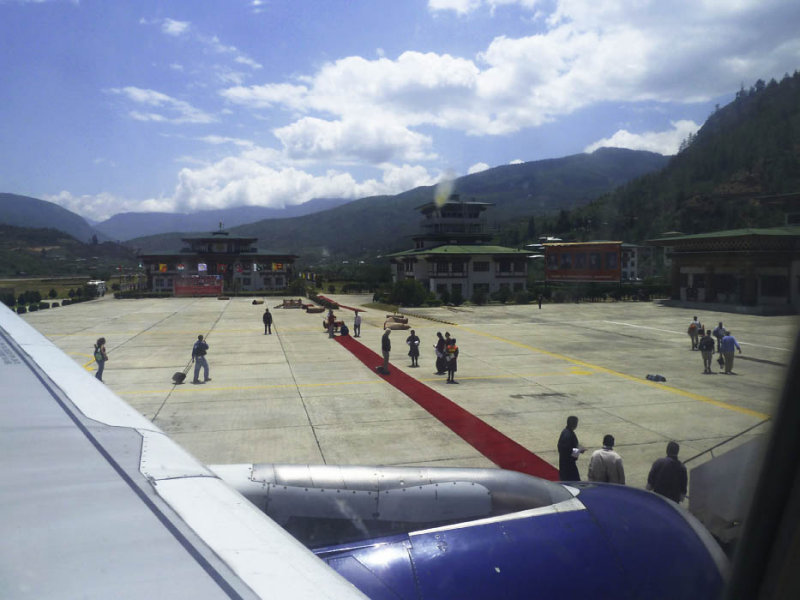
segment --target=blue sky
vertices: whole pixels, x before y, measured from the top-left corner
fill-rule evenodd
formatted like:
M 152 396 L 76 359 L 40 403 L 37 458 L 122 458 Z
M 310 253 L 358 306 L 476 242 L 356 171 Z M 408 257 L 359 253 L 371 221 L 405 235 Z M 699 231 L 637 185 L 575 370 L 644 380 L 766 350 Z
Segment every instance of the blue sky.
M 800 69 L 800 2 L 777 0 L 362 0 L 178 0 L 166 3 L 144 0 L 0 0 L 0 190 L 51 200 L 95 221 L 126 211 L 188 211 L 239 205 L 287 206 L 319 197 L 359 197 L 394 193 L 498 165 L 564 156 L 608 145 L 670 153 L 720 105 L 730 102 L 738 88 Z

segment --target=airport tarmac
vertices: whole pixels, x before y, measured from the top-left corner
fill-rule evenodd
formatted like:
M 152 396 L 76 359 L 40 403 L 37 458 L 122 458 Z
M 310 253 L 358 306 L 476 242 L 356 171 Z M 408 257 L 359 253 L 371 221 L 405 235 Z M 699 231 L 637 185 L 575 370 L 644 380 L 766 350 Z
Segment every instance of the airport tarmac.
M 421 339 L 420 368 L 410 368 L 404 331 L 393 331 L 391 363 L 550 464 L 557 466 L 556 442 L 569 414 L 579 416 L 578 437 L 587 452 L 577 463 L 584 479 L 591 451 L 599 447 L 606 432 L 614 435 L 624 461 L 628 485 L 644 487 L 651 463 L 664 454 L 667 441 L 679 441 L 684 461 L 730 439 L 735 439 L 689 463 L 689 468 L 766 431 L 788 366 L 798 323 L 796 317 L 767 317 L 666 307 L 654 302 L 560 304 L 406 309 L 410 325 Z M 103 378 L 110 388 L 204 463 L 282 463 L 492 467 L 492 460 L 327 335 L 322 326 L 323 315 L 276 307 L 280 298 L 267 298 L 265 304 L 255 306 L 250 298 L 186 298 L 119 300 L 108 297 L 95 301 L 26 314 L 25 319 L 92 374 L 94 340 L 105 336 L 109 358 Z M 687 328 L 695 313 L 708 327 L 722 320 L 743 347 L 730 377 L 720 373 L 715 358 L 713 375 L 704 375 L 699 352 L 691 351 Z M 211 381 L 203 385 L 182 384 L 173 386 L 171 375 L 186 368 L 198 333 L 208 337 Z M 448 331 L 459 341 L 458 385 L 446 385 L 444 376 L 435 376 L 433 347 L 437 331 Z M 379 354 L 385 312 L 365 308 L 360 342 Z M 332 296 L 343 305 L 362 308 L 369 296 Z M 274 315 L 273 335 L 265 335 L 261 318 L 266 306 Z M 342 308 L 335 313 L 352 326 L 353 312 Z M 646 380 L 647 373 L 664 375 L 664 384 Z

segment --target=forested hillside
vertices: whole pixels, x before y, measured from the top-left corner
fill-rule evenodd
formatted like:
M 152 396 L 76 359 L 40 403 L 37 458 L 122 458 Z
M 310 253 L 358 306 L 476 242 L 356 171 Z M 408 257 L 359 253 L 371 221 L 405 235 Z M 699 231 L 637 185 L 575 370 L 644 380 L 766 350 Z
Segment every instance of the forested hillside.
M 792 76 L 785 76 L 780 83 L 759 81 L 749 90 L 741 89 L 732 103 L 715 111 L 699 131 L 684 143 L 684 147 L 661 172 L 643 176 L 587 205 L 562 216 L 558 233 L 580 239 L 605 238 L 639 241 L 654 237 L 665 230 L 692 233 L 743 227 L 779 225 L 783 223 L 783 210 L 762 201 L 764 196 L 800 192 L 800 71 Z
M 138 264 L 135 255 L 130 249 L 112 242 L 94 243 L 86 244 L 59 230 L 47 228 L 23 228 L 0 224 L 0 277 L 11 277 L 42 275 L 53 276 L 80 275 L 103 276 L 116 271 L 117 266 L 134 266 Z

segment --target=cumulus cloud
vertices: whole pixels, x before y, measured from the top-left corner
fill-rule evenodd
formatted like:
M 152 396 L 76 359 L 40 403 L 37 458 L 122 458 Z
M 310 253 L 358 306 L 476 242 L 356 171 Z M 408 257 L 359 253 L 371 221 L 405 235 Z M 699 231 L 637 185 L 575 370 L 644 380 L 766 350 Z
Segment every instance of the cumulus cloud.
M 358 180 L 349 172 L 333 169 L 318 173 L 309 172 L 291 164 L 279 150 L 248 145 L 238 156 L 230 156 L 212 163 L 196 163 L 180 169 L 174 191 L 170 196 L 140 200 L 124 198 L 105 193 L 93 195 L 75 195 L 66 191 L 45 198 L 83 216 L 102 221 L 120 212 L 183 212 L 246 205 L 254 205 L 278 208 L 300 204 L 315 198 L 328 197 L 358 198 L 377 195 L 391 195 L 422 185 L 433 185 L 439 178 L 439 173 L 431 173 L 421 165 L 384 163 L 378 171 L 379 175 Z M 230 139 L 206 137 L 201 139 L 210 143 L 228 143 Z
M 412 131 L 396 123 L 383 120 L 351 119 L 340 121 L 327 121 L 315 118 L 305 117 L 285 127 L 276 129 L 274 133 L 282 143 L 289 157 L 301 159 L 332 160 L 362 160 L 374 164 L 397 160 L 417 160 L 435 158 L 428 150 L 431 145 L 431 138 Z
M 166 122 L 175 124 L 196 123 L 210 123 L 216 120 L 214 116 L 194 107 L 186 101 L 176 99 L 157 91 L 130 86 L 122 88 L 114 88 L 109 90 L 110 93 L 120 95 L 137 105 L 159 110 L 162 112 L 144 112 L 140 110 L 133 110 L 129 112 L 129 116 L 140 121 Z
M 436 180 L 424 167 L 411 165 L 383 165 L 381 178 L 370 178 L 358 182 L 349 172 L 331 169 L 321 174 L 314 174 L 288 164 L 280 164 L 274 160 L 277 156 L 274 150 L 259 148 L 234 157 L 228 157 L 209 165 L 199 168 L 185 168 L 180 171 L 177 186 L 172 201 L 176 210 L 187 211 L 243 205 L 259 205 L 279 208 L 299 204 L 318 197 L 335 197 L 356 198 L 382 194 L 394 194 L 419 185 L 430 185 Z
M 481 172 L 491 168 L 488 164 L 483 162 L 479 162 L 469 167 L 467 173 L 469 174 L 473 174 Z
M 723 6 L 717 1 L 666 3 L 650 0 L 639 2 L 580 0 L 560 0 L 542 25 L 542 32 L 520 37 L 498 36 L 482 51 L 471 57 L 408 51 L 393 59 L 381 56 L 373 60 L 352 56 L 324 64 L 318 70 L 290 81 L 232 87 L 221 92 L 231 103 L 255 109 L 279 107 L 306 117 L 344 120 L 357 118 L 388 119 L 408 128 L 431 126 L 480 135 L 501 135 L 540 125 L 599 102 L 700 102 L 730 92 L 744 79 L 792 70 L 800 54 L 800 45 L 793 27 L 774 25 L 769 41 L 751 23 L 800 20 L 800 4 L 765 0 L 743 0 Z M 431 0 L 431 10 L 472 10 L 478 3 L 499 8 L 501 0 L 480 3 L 454 0 Z M 536 2 L 517 2 L 540 11 Z
M 171 212 L 174 204 L 171 198 L 156 198 L 141 200 L 127 199 L 107 193 L 102 193 L 94 195 L 75 195 L 67 191 L 63 191 L 54 195 L 44 195 L 44 199 L 59 205 L 75 213 L 94 220 L 104 220 L 118 213 L 139 211 L 148 212 Z
M 609 137 L 596 141 L 585 148 L 584 152 L 591 152 L 602 147 L 615 147 L 649 151 L 667 155 L 672 155 L 678 152 L 681 142 L 688 138 L 690 134 L 695 134 L 701 126 L 690 119 L 671 122 L 671 129 L 658 132 L 651 131 L 640 133 L 633 133 L 623 129 L 619 130 Z

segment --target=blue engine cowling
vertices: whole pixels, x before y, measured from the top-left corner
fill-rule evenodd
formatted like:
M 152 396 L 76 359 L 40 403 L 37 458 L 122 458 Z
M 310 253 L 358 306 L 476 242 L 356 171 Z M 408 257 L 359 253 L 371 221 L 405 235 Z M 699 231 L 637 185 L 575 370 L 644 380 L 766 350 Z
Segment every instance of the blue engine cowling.
M 315 553 L 372 599 L 468 598 L 472 599 L 557 598 L 566 593 L 572 597 L 630 599 L 718 598 L 723 588 L 728 562 L 717 544 L 695 519 L 676 504 L 653 493 L 623 486 L 582 483 L 571 485 L 576 497 L 548 506 L 500 516 L 355 543 L 317 549 Z

